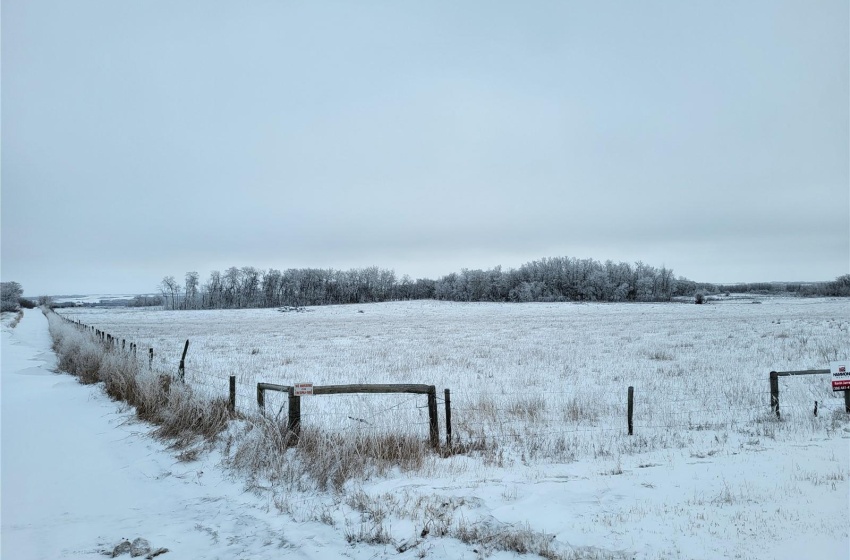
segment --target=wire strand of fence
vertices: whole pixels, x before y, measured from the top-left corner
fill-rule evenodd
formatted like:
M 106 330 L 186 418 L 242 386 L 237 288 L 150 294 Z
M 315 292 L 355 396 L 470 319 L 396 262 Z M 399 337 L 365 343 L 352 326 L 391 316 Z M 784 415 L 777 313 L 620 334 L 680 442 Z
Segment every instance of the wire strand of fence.
M 733 400 L 737 401 L 745 397 L 755 397 L 763 395 L 770 395 L 769 391 L 740 393 L 733 395 L 714 395 L 709 397 L 679 398 L 663 398 L 660 400 L 651 400 L 645 396 L 639 396 L 646 393 L 640 392 L 636 394 L 634 401 L 636 405 L 643 404 L 650 404 L 655 405 L 661 402 L 668 404 L 703 403 L 712 402 L 718 402 L 725 403 Z M 636 391 L 640 388 L 637 386 Z
M 715 415 L 719 413 L 729 415 L 729 409 L 724 407 L 702 407 L 702 408 L 679 411 L 656 410 L 652 411 L 644 411 L 636 410 L 634 417 L 657 417 L 659 416 L 670 417 L 693 416 L 701 414 L 710 414 Z M 751 409 L 755 411 L 756 407 L 737 407 L 735 412 L 740 413 L 741 411 Z
M 494 434 L 501 438 L 512 438 L 519 439 L 531 437 L 554 436 L 568 434 L 583 433 L 614 432 L 623 433 L 627 432 L 627 428 L 586 427 L 588 428 L 562 429 L 558 430 L 528 431 L 524 433 L 512 433 L 506 432 Z
M 455 424 L 455 431 L 469 431 L 473 429 L 478 429 L 482 431 L 488 431 L 501 434 L 508 433 L 540 433 L 542 428 L 534 429 L 526 422 L 515 421 L 513 422 L 459 422 Z M 569 428 L 557 428 L 557 430 L 563 430 L 565 429 L 577 431 L 598 430 L 620 430 L 620 427 L 615 428 L 611 428 L 603 426 L 585 425 L 573 425 L 577 427 Z M 542 427 L 543 432 L 548 431 L 550 425 L 563 426 L 566 424 L 549 424 Z

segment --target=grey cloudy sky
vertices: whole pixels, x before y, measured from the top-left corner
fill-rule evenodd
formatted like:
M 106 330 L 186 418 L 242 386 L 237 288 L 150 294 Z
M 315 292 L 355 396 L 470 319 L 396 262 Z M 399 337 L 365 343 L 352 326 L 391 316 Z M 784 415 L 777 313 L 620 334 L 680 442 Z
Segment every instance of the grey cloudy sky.
M 20 281 L 27 294 L 151 292 L 164 276 L 236 266 L 346 268 L 376 265 L 410 276 L 435 278 L 462 268 L 514 267 L 536 258 L 558 256 L 647 262 L 698 281 L 830 280 L 850 271 L 850 18 L 847 1 L 676 2 L 382 2 L 4 0 L 2 4 L 2 279 Z

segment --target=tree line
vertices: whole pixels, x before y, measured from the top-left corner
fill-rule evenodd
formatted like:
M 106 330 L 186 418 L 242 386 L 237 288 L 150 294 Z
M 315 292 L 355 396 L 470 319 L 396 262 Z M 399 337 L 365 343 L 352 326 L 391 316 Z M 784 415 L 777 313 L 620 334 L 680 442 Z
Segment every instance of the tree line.
M 212 271 L 206 281 L 202 282 L 197 272 L 187 272 L 182 283 L 173 276 L 166 276 L 159 285 L 160 301 L 144 296 L 137 297 L 134 305 L 162 305 L 170 309 L 203 309 L 248 308 L 364 303 L 400 300 L 429 299 L 474 302 L 591 301 L 670 301 L 674 296 L 690 295 L 709 286 L 674 276 L 672 269 L 664 267 L 658 268 L 639 262 L 634 264 L 563 257 L 555 257 L 529 262 L 516 269 L 503 270 L 500 266 L 487 270 L 462 270 L 434 280 L 421 278 L 414 280 L 405 275 L 400 278 L 391 270 L 374 267 L 347 270 L 307 268 L 286 270 L 231 267 L 225 271 Z
M 805 283 L 799 282 L 789 282 L 749 283 L 729 285 L 718 285 L 713 288 L 713 292 L 727 292 L 760 294 L 785 293 L 806 297 L 850 297 L 850 273 L 837 277 L 834 281 Z

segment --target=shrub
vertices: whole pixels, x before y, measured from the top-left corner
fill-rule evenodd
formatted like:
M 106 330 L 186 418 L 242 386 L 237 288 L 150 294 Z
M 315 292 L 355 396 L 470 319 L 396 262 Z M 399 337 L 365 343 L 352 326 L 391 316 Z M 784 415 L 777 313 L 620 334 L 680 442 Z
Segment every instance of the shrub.
M 21 285 L 16 282 L 0 282 L 0 311 L 7 311 L 16 312 L 20 310 L 20 303 L 19 301 L 22 297 L 23 291 Z

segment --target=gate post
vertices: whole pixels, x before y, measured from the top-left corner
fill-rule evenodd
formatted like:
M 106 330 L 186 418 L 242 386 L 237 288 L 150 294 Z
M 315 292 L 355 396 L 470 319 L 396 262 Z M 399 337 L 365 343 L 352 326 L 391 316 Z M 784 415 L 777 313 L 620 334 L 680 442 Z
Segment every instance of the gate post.
M 778 373 L 775 371 L 770 371 L 770 402 L 772 411 L 776 414 L 777 418 L 780 418 L 779 399 L 779 386 Z
M 295 396 L 295 387 L 289 387 L 288 392 L 288 426 L 287 424 L 288 434 L 293 438 L 287 445 L 297 445 L 300 435 L 300 396 Z
M 430 432 L 430 444 L 435 450 L 439 450 L 440 443 L 439 442 L 438 419 L 436 393 L 436 387 L 432 385 L 428 388 L 428 399 L 429 420 Z

